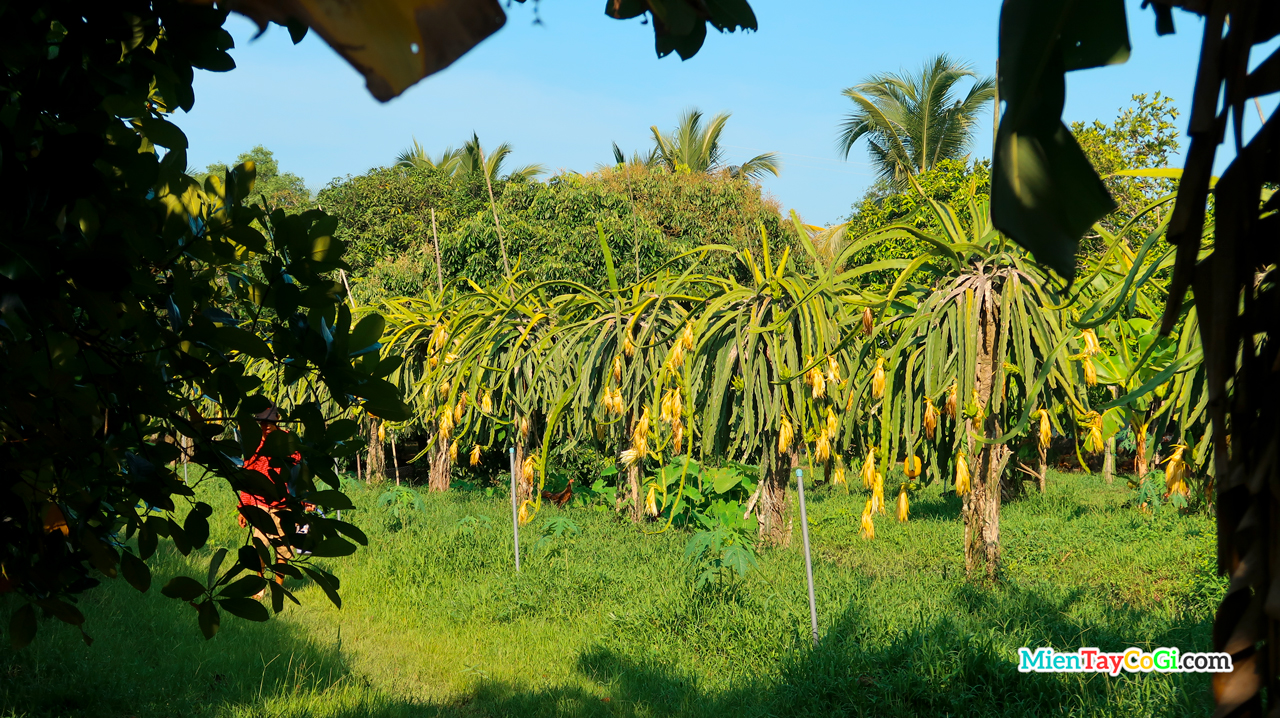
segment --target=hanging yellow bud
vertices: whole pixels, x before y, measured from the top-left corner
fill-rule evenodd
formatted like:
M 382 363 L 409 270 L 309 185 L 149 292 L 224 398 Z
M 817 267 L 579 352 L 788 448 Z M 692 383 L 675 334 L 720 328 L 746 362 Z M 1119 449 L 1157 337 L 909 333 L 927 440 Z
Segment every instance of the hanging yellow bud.
M 874 508 L 878 513 L 887 514 L 885 503 L 884 494 L 883 475 L 877 471 L 875 478 L 873 489 L 872 499 Z
M 828 407 L 826 414 L 826 434 L 834 441 L 838 436 L 839 426 L 839 422 L 832 408 Z
M 651 484 L 647 493 L 644 506 L 645 513 L 652 517 L 658 516 L 658 509 L 656 499 L 656 484 Z
M 537 462 L 534 454 L 531 453 L 524 458 L 522 465 L 522 477 L 526 480 L 531 481 L 536 476 Z
M 830 447 L 830 440 L 825 432 L 821 432 L 817 438 L 815 450 L 815 459 L 820 465 L 825 463 L 831 458 Z
M 530 513 L 531 500 L 526 499 L 520 506 L 518 513 L 518 521 L 520 525 L 525 525 L 530 521 L 532 517 Z
M 451 352 L 446 355 L 444 360 L 446 365 L 451 364 L 455 362 L 459 359 L 459 354 Z
M 872 395 L 874 399 L 879 399 L 883 397 L 885 388 L 885 381 L 884 358 L 880 357 L 877 361 L 872 377 Z
M 442 380 L 437 389 L 438 396 L 442 399 L 447 398 L 450 388 L 450 384 L 448 380 Z
M 842 461 L 838 461 L 833 472 L 832 480 L 833 484 L 847 487 L 845 475 L 845 468 Z
M 683 408 L 681 392 L 678 387 L 674 387 L 666 392 L 660 403 L 660 420 L 670 423 L 679 419 L 682 415 Z
M 822 371 L 815 364 L 806 374 L 805 382 L 811 387 L 813 397 L 818 399 L 826 395 L 826 379 Z
M 377 438 L 379 443 L 385 443 L 386 439 L 385 424 L 380 423 L 378 427 Z
M 926 405 L 923 420 L 926 438 L 931 440 L 935 439 L 938 416 L 937 411 L 932 402 L 931 398 L 927 397 L 925 399 Z
M 612 364 L 612 370 L 613 380 L 616 382 L 621 382 L 623 370 L 623 364 L 622 357 L 615 355 Z
M 521 416 L 519 419 L 519 429 L 522 439 L 528 440 L 531 424 L 528 416 Z
M 462 391 L 454 410 L 454 418 L 455 424 L 460 423 L 466 411 L 468 396 L 466 391 Z
M 594 426 L 594 434 L 597 441 L 603 442 L 606 437 L 607 428 L 605 424 L 596 422 Z
M 874 525 L 872 500 L 868 500 L 861 515 L 860 535 L 865 539 L 869 540 L 874 539 L 875 534 Z
M 683 424 L 678 416 L 672 425 L 672 437 L 673 453 L 678 454 L 682 453 L 683 448 L 684 428 Z
M 450 445 L 449 450 L 449 458 L 451 463 L 457 463 L 458 444 L 455 439 Z
M 1044 449 L 1049 448 L 1052 438 L 1052 434 L 1049 415 L 1046 409 L 1042 408 L 1038 411 L 1039 417 L 1039 448 Z
M 840 374 L 839 365 L 834 356 L 828 356 L 827 361 L 826 382 L 834 386 L 840 382 Z
M 876 473 L 874 455 L 874 449 L 869 447 L 861 472 L 862 481 L 864 489 L 869 489 L 873 486 Z
M 955 420 L 957 417 L 957 385 L 954 381 L 948 391 L 944 407 L 944 412 L 950 419 Z
M 867 336 L 871 335 L 874 328 L 874 316 L 870 307 L 865 307 L 861 319 L 861 326 L 863 334 Z
M 627 332 L 624 336 L 623 349 L 624 354 L 628 357 L 633 357 L 635 353 L 635 347 L 629 326 Z
M 481 396 L 480 407 L 481 412 L 485 414 L 492 414 L 493 410 L 491 395 L 490 390 L 485 390 Z
M 647 406 L 642 413 L 641 417 L 634 425 L 632 431 L 632 441 L 631 448 L 635 451 L 642 457 L 647 456 L 648 450 L 649 424 L 650 424 L 649 411 Z
M 481 457 L 481 448 L 479 444 L 475 444 L 471 450 L 469 460 L 471 466 L 476 466 L 480 463 Z
M 897 500 L 896 513 L 896 519 L 900 522 L 907 522 L 909 517 L 909 503 L 908 494 L 905 485 L 901 489 Z
M 1088 429 L 1085 444 L 1086 450 L 1092 453 L 1098 453 L 1103 451 L 1104 445 L 1102 434 L 1103 422 L 1102 417 L 1097 411 L 1091 411 L 1085 418 L 1084 423 Z
M 904 472 L 908 478 L 913 478 L 919 476 L 922 470 L 922 459 L 918 456 L 913 455 L 908 457 L 904 461 Z
M 674 372 L 679 370 L 682 366 L 684 362 L 685 350 L 682 341 L 677 341 L 672 347 L 668 355 L 666 366 L 667 369 Z
M 781 419 L 778 435 L 778 453 L 783 454 L 787 453 L 791 446 L 794 436 L 794 430 L 792 425 L 785 413 L 783 413 Z
M 1085 356 L 1096 356 L 1102 353 L 1099 341 L 1095 332 L 1093 329 L 1085 329 L 1082 333 L 1082 338 L 1084 345 L 1084 352 Z
M 695 342 L 694 332 L 692 323 L 687 323 L 685 326 L 681 336 L 681 343 L 686 351 L 694 350 Z
M 969 467 L 963 454 L 959 454 L 956 460 L 956 467 L 955 488 L 957 496 L 963 496 L 970 492 L 970 478 Z
M 1088 357 L 1084 357 L 1081 362 L 1085 380 L 1087 386 L 1095 386 L 1097 383 L 1097 371 L 1092 359 Z
M 1184 497 L 1189 496 L 1189 488 L 1186 480 L 1189 470 L 1189 466 L 1183 458 L 1187 446 L 1178 443 L 1175 447 L 1173 454 L 1167 460 L 1165 470 L 1166 490 L 1169 495 L 1180 494 Z
M 448 441 L 452 434 L 454 425 L 452 413 L 449 407 L 441 407 L 438 423 L 438 431 L 440 438 L 444 441 Z

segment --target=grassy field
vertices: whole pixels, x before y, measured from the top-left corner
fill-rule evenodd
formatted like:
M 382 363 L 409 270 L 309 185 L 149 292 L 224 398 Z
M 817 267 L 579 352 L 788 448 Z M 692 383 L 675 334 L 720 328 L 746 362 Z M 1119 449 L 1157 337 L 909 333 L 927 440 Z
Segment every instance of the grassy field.
M 1002 520 L 1006 577 L 993 588 L 964 582 L 958 501 L 926 488 L 905 526 L 882 516 L 873 542 L 856 534 L 863 498 L 823 489 L 809 498 L 822 643 L 812 648 L 798 528 L 794 547 L 762 553 L 759 568 L 740 581 L 697 589 L 682 556 L 690 534 L 674 531 L 649 536 L 605 511 L 547 509 L 522 532 L 523 572 L 515 575 L 511 557 L 509 503 L 477 493 L 425 496 L 426 506 L 394 515 L 375 506 L 378 490 L 357 491 L 352 519 L 369 533 L 370 547 L 328 565 L 341 578 L 345 607 L 335 610 L 315 585 L 297 585 L 303 604 L 262 625 L 225 616 L 217 638 L 203 641 L 190 606 L 161 596 L 157 587 L 177 572 L 201 576 L 214 547 L 240 543 L 229 494 L 209 491 L 216 523 L 210 546 L 185 558 L 161 544 L 152 591 L 140 596 L 120 580 L 106 582 L 81 602 L 95 643 L 87 648 L 68 626 L 45 621 L 35 643 L 19 653 L 0 648 L 0 716 L 448 716 L 1209 715 L 1211 699 L 1206 675 L 1022 675 L 1015 668 L 1017 646 L 1209 649 L 1211 611 L 1224 586 L 1212 573 L 1213 523 L 1207 516 L 1147 515 L 1121 506 L 1129 493 L 1122 479 L 1108 487 L 1098 476 L 1051 474 L 1048 493 L 1005 504 Z M 581 531 L 536 545 L 546 519 L 566 515 Z

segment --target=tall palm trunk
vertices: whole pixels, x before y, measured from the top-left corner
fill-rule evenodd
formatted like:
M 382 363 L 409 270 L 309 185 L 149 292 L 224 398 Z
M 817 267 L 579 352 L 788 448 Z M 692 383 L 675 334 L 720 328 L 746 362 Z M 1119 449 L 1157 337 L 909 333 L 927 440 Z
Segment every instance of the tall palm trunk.
M 971 575 L 984 568 L 988 579 L 994 579 L 998 572 L 1000 556 L 999 519 L 1001 496 L 1001 479 L 1011 452 L 1004 444 L 984 443 L 977 451 L 970 492 L 965 496 L 963 508 L 966 571 Z M 972 436 L 979 433 L 989 440 L 999 437 L 1003 432 L 997 414 L 985 410 L 990 406 L 995 380 L 996 343 L 999 318 L 992 293 L 987 292 L 980 309 L 978 347 L 975 385 L 978 403 L 985 415 L 980 426 L 975 425 L 973 417 L 967 420 L 969 435 L 969 454 L 973 457 L 976 446 Z
M 452 463 L 449 452 L 449 442 L 441 440 L 437 436 L 435 449 L 431 458 L 428 479 L 429 490 L 435 492 L 444 492 L 450 490 Z

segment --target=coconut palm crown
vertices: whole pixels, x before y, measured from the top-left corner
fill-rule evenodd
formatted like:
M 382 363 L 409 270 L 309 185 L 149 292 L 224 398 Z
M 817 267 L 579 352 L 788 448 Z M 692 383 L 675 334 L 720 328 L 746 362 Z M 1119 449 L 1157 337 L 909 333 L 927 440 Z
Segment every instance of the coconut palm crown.
M 781 168 L 781 163 L 776 153 L 769 152 L 758 155 L 739 165 L 725 165 L 723 148 L 719 140 L 730 113 L 718 113 L 704 126 L 703 113 L 694 107 L 683 112 L 674 131 L 670 133 L 663 133 L 655 125 L 650 128 L 654 139 L 658 162 L 674 173 L 683 167 L 687 171 L 701 173 L 727 170 L 731 176 L 758 180 L 766 173 L 777 176 Z
M 864 138 L 880 179 L 899 189 L 907 189 L 907 175 L 926 171 L 942 160 L 961 158 L 968 152 L 978 117 L 995 96 L 994 77 L 979 77 L 970 65 L 941 54 L 925 63 L 918 74 L 884 73 L 871 75 L 862 82 L 842 91 L 857 107 L 843 120 L 837 143 L 840 153 L 846 158 L 856 142 Z M 961 99 L 955 91 L 957 83 L 970 76 L 975 82 Z

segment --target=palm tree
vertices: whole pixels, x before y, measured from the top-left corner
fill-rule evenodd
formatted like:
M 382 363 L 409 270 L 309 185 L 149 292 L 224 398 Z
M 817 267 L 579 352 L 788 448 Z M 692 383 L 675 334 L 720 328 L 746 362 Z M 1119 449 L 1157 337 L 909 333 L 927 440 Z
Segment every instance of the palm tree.
M 614 160 L 613 164 L 598 164 L 597 168 L 626 166 L 641 167 L 652 169 L 662 165 L 662 159 L 656 147 L 651 149 L 646 155 L 641 155 L 639 151 L 633 151 L 632 156 L 628 159 L 615 141 L 612 146 Z
M 413 146 L 401 152 L 396 159 L 395 166 L 431 168 L 438 169 L 450 174 L 455 173 L 459 164 L 460 150 L 456 150 L 452 147 L 448 147 L 438 156 L 433 158 L 422 145 L 417 142 L 415 137 L 413 141 Z
M 859 139 L 867 138 L 869 152 L 881 178 L 896 188 L 906 188 L 907 175 L 926 171 L 942 160 L 961 158 L 968 151 L 978 116 L 994 98 L 995 80 L 991 76 L 979 78 L 971 66 L 940 54 L 925 64 L 917 75 L 886 73 L 872 75 L 859 84 L 844 90 L 843 94 L 854 102 L 857 108 L 842 123 L 837 146 L 845 158 Z M 957 83 L 968 76 L 976 81 L 962 100 L 953 93 Z
M 458 174 L 478 174 L 482 171 L 492 181 L 498 180 L 503 163 L 512 150 L 510 144 L 504 142 L 490 152 L 484 151 L 477 137 L 473 132 L 473 138 L 465 143 L 458 155 L 458 165 L 455 171 Z M 522 181 L 531 179 L 547 172 L 546 167 L 541 164 L 529 164 L 514 169 L 506 175 L 506 179 Z
M 694 107 L 682 113 L 675 131 L 665 135 L 655 126 L 651 126 L 658 162 L 672 172 L 684 168 L 690 172 L 706 173 L 724 169 L 734 178 L 742 177 L 759 180 L 766 172 L 778 176 L 781 164 L 776 154 L 771 152 L 758 155 L 740 165 L 724 165 L 720 136 L 729 117 L 729 113 L 718 114 L 704 127 L 702 123 L 703 114 Z

